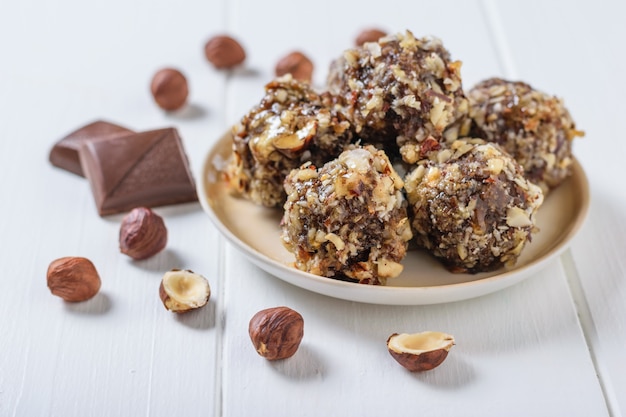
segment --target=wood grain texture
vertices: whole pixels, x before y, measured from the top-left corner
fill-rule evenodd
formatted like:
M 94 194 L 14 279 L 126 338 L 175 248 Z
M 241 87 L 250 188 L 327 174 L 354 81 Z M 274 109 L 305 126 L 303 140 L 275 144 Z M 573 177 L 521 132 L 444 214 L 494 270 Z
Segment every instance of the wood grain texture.
M 298 5 L 284 0 L 207 2 L 159 0 L 147 2 L 61 0 L 54 3 L 27 1 L 0 3 L 0 167 L 0 259 L 5 270 L 0 285 L 0 416 L 151 416 L 346 415 L 375 416 L 407 413 L 428 416 L 623 416 L 626 409 L 626 364 L 622 352 L 626 342 L 626 258 L 626 191 L 616 170 L 626 156 L 626 146 L 619 136 L 625 86 L 618 81 L 626 69 L 620 43 L 626 36 L 621 20 L 625 5 L 616 2 L 556 3 L 427 2 L 343 3 L 328 0 Z M 87 181 L 51 166 L 47 160 L 51 144 L 69 132 L 95 119 L 106 119 L 139 131 L 175 125 L 182 136 L 194 173 L 199 173 L 206 154 L 214 142 L 258 101 L 279 57 L 298 48 L 315 61 L 314 84 L 324 85 L 327 67 L 354 39 L 361 29 L 374 26 L 393 32 L 410 29 L 418 36 L 429 34 L 441 37 L 455 59 L 462 60 L 465 87 L 491 75 L 516 76 L 563 98 L 587 136 L 576 143 L 575 151 L 589 176 L 593 196 L 589 219 L 567 254 L 531 279 L 501 292 L 463 302 L 421 307 L 380 306 L 348 302 L 307 292 L 276 279 L 251 264 L 221 236 L 197 203 L 158 208 L 170 232 L 167 250 L 148 261 L 134 262 L 117 251 L 120 216 L 98 217 Z M 304 315 L 304 341 L 295 356 L 282 362 L 268 362 L 256 354 L 247 335 L 248 321 L 259 309 L 286 304 Z M 413 375 L 399 366 L 386 351 L 385 342 L 390 333 L 436 330 L 452 333 L 458 342 L 439 369 Z M 51 295 L 45 285 L 45 271 L 51 260 L 69 254 L 91 258 L 102 276 L 101 293 L 86 303 L 68 304 Z M 174 267 L 189 268 L 209 278 L 213 290 L 208 307 L 180 317 L 165 311 L 158 298 L 158 285 L 163 272 Z M 186 73 L 190 86 L 190 105 L 180 113 L 164 113 L 153 104 L 148 83 L 156 69 L 174 65 Z M 203 44 L 211 35 L 226 32 L 237 35 L 249 54 L 245 65 L 232 72 L 214 70 L 203 58 Z
M 623 164 L 626 146 L 620 137 L 624 106 L 619 104 L 626 95 L 626 85 L 618 81 L 626 69 L 626 62 L 622 53 L 616 53 L 615 42 L 626 37 L 622 16 L 626 15 L 626 5 L 616 2 L 580 3 L 573 7 L 568 3 L 531 1 L 524 4 L 504 3 L 495 8 L 499 18 L 505 20 L 509 16 L 519 16 L 504 27 L 504 34 L 510 49 L 514 54 L 514 63 L 519 76 L 547 92 L 562 97 L 581 129 L 586 132 L 586 136 L 574 143 L 574 152 L 588 173 L 592 197 L 587 223 L 572 244 L 570 259 L 573 265 L 570 277 L 580 314 L 590 316 L 583 323 L 597 363 L 599 378 L 603 385 L 612 415 L 623 415 L 626 410 L 626 361 L 622 354 L 626 341 L 626 264 L 626 189 L 618 172 Z M 565 19 L 557 19 L 558 13 L 564 13 Z M 571 30 L 586 27 L 593 30 Z M 532 25 L 533 31 L 524 30 Z M 527 45 L 537 45 L 534 49 Z

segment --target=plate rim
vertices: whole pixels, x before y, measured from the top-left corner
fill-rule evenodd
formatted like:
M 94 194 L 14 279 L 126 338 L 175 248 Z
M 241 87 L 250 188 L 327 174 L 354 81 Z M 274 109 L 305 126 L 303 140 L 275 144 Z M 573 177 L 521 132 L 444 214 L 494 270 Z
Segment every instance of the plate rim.
M 493 293 L 516 284 L 543 268 L 565 251 L 584 223 L 588 215 L 590 203 L 590 192 L 588 179 L 579 161 L 573 156 L 571 179 L 575 177 L 580 186 L 579 191 L 581 207 L 566 233 L 561 236 L 558 243 L 544 253 L 521 267 L 475 280 L 431 286 L 375 286 L 349 282 L 315 275 L 289 266 L 261 252 L 245 243 L 222 222 L 209 202 L 212 198 L 208 195 L 209 175 L 214 159 L 221 148 L 222 142 L 232 138 L 231 132 L 225 132 L 210 148 L 204 158 L 197 182 L 198 198 L 203 209 L 223 236 L 251 261 L 265 272 L 291 284 L 309 291 L 348 301 L 386 305 L 426 305 L 460 301 Z M 344 292 L 349 292 L 351 296 L 345 296 Z

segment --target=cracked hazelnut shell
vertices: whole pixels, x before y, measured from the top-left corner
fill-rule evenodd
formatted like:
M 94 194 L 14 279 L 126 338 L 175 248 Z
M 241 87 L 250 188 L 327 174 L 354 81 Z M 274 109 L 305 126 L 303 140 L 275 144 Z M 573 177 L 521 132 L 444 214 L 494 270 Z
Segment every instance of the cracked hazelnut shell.
M 204 306 L 208 303 L 211 293 L 210 285 L 207 279 L 201 275 L 189 270 L 172 269 L 164 274 L 159 289 L 159 296 L 165 308 L 170 311 L 177 313 L 182 313 L 200 308 Z
M 258 354 L 268 360 L 277 360 L 289 358 L 295 354 L 298 349 L 303 337 L 304 322 L 302 317 L 298 312 L 287 307 L 282 306 L 262 310 L 256 313 L 249 322 L 249 334 L 254 347 Z
M 387 343 L 388 350 L 392 357 L 401 365 L 412 372 L 419 372 L 433 369 L 441 364 L 447 357 L 449 350 L 455 343 L 454 337 L 446 333 L 430 331 L 411 334 L 402 334 L 394 333 L 388 338 Z
M 52 294 L 60 297 L 64 300 L 70 302 L 78 302 L 85 301 L 95 296 L 101 288 L 101 279 L 94 265 L 89 259 L 81 257 L 64 257 L 55 260 L 50 263 L 47 272 L 47 284 Z
M 139 207 L 132 210 L 123 218 L 120 226 L 119 241 L 120 252 L 125 254 L 136 260 L 146 259 L 155 255 L 164 249 L 167 243 L 167 229 L 162 218 L 148 207 Z

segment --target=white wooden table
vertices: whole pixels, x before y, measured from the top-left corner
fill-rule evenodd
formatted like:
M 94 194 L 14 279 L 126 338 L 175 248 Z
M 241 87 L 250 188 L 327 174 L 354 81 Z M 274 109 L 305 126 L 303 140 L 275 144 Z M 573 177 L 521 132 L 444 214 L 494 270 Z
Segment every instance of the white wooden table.
M 537 0 L 500 3 L 494 1 L 416 2 L 328 1 L 296 3 L 276 0 L 154 1 L 0 0 L 0 266 L 0 416 L 372 416 L 395 415 L 448 416 L 626 416 L 626 187 L 622 179 L 626 152 L 624 133 L 626 3 L 617 1 L 549 2 Z M 463 60 L 464 86 L 494 75 L 527 81 L 540 90 L 562 96 L 586 138 L 576 141 L 575 153 L 588 175 L 592 196 L 588 220 L 565 253 L 537 275 L 504 291 L 466 301 L 430 306 L 383 306 L 349 302 L 311 293 L 274 278 L 253 265 L 224 239 L 197 203 L 155 209 L 165 218 L 170 235 L 167 251 L 144 262 L 133 262 L 118 252 L 117 238 L 121 216 L 98 217 L 87 181 L 49 165 L 48 152 L 56 140 L 89 121 L 103 118 L 139 131 L 175 125 L 180 131 L 195 174 L 212 144 L 258 100 L 279 56 L 299 48 L 315 59 L 315 84 L 323 84 L 328 63 L 350 45 L 360 29 L 371 26 L 441 37 L 455 59 Z M 248 340 L 247 323 L 256 310 L 287 304 L 305 317 L 305 336 L 299 352 L 289 360 L 272 364 L 259 357 Z M 457 344 L 441 368 L 414 375 L 399 367 L 386 352 L 385 340 L 391 332 L 412 332 L 431 329 L 455 334 Z M 50 294 L 44 280 L 48 263 L 61 256 L 86 256 L 95 263 L 104 282 L 100 294 L 86 303 L 68 304 Z M 207 307 L 182 317 L 164 310 L 157 291 L 162 273 L 173 267 L 191 268 L 209 278 L 214 293 Z M 180 115 L 165 114 L 153 104 L 148 87 L 152 73 L 162 66 L 179 67 L 190 80 L 190 107 Z M 203 58 L 203 44 L 212 34 L 233 33 L 249 52 L 244 71 L 231 74 L 213 69 Z

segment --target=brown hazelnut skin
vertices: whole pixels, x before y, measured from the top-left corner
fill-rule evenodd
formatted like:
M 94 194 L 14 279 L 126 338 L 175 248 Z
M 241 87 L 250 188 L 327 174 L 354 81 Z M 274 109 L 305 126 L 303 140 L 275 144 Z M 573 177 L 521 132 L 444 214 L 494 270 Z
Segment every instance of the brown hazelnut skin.
M 89 259 L 81 257 L 64 257 L 55 260 L 50 263 L 47 272 L 47 284 L 52 294 L 60 297 L 64 300 L 70 302 L 78 302 L 85 301 L 95 296 L 101 288 L 101 279 L 94 265 Z
M 393 358 L 406 369 L 412 372 L 421 372 L 431 370 L 437 367 L 447 358 L 450 348 L 455 344 L 454 337 L 445 333 L 428 331 L 411 335 L 394 333 L 387 340 L 388 351 Z M 392 345 L 392 339 L 405 337 L 413 338 L 413 342 L 423 335 L 436 335 L 437 343 L 434 345 L 425 344 L 422 346 L 412 346 L 413 348 L 418 347 L 419 351 L 412 350 L 410 345 L 405 348 L 398 349 L 398 344 L 397 342 Z
M 151 92 L 155 101 L 159 107 L 167 111 L 172 111 L 180 109 L 185 105 L 189 93 L 187 79 L 179 70 L 172 68 L 165 68 L 156 72 L 151 81 Z
M 282 306 L 262 310 L 255 314 L 250 321 L 249 326 L 249 334 L 254 347 L 259 355 L 270 361 L 289 358 L 295 354 L 303 337 L 304 322 L 302 316 L 297 312 L 287 307 Z
M 300 51 L 294 51 L 281 58 L 276 65 L 275 70 L 275 75 L 280 76 L 290 73 L 297 80 L 311 83 L 314 66 L 310 59 Z
M 230 69 L 244 62 L 246 55 L 245 51 L 239 42 L 233 38 L 227 35 L 219 35 L 211 38 L 205 45 L 205 49 L 204 50 L 206 59 L 217 69 Z
M 119 245 L 121 253 L 125 254 L 136 260 L 146 259 L 155 255 L 164 249 L 167 243 L 167 230 L 162 217 L 155 213 L 150 208 L 144 207 L 139 207 L 132 210 L 122 219 L 119 236 Z
M 379 29 L 372 28 L 370 29 L 366 29 L 358 34 L 355 40 L 355 46 L 361 46 L 367 42 L 374 42 L 378 41 L 382 37 L 387 36 L 387 33 Z

